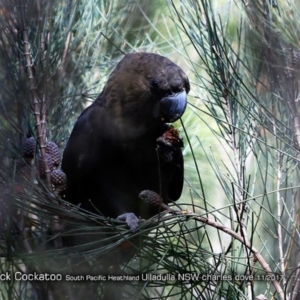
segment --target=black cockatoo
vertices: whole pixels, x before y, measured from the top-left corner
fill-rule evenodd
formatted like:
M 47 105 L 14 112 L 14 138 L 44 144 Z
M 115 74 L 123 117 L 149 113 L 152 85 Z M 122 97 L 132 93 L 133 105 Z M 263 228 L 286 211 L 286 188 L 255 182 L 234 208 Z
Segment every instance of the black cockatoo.
M 190 87 L 188 78 L 181 68 L 165 57 L 151 53 L 136 53 L 125 55 L 111 74 L 103 90 L 93 104 L 83 111 L 75 125 L 63 155 L 62 170 L 66 173 L 68 185 L 65 198 L 72 203 L 81 205 L 84 209 L 95 212 L 99 211 L 105 216 L 124 219 L 132 230 L 136 228 L 138 221 L 138 217 L 149 218 L 158 212 L 156 208 L 140 200 L 138 195 L 144 190 L 149 190 L 157 193 L 165 203 L 176 200 L 180 197 L 183 185 L 183 158 L 181 150 L 182 142 L 174 128 L 167 124 L 178 120 L 184 112 L 187 104 L 187 97 Z

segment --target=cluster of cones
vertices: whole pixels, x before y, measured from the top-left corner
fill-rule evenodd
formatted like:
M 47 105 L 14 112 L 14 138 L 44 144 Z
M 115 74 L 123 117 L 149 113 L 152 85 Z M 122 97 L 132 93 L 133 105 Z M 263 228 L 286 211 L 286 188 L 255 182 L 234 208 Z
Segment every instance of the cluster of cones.
M 51 183 L 54 187 L 56 192 L 59 193 L 63 192 L 67 186 L 67 181 L 65 173 L 60 169 L 58 168 L 60 164 L 61 160 L 61 156 L 60 151 L 58 147 L 55 143 L 51 141 L 46 144 L 45 149 L 46 154 L 44 159 L 41 153 L 37 153 L 36 148 L 36 142 L 35 138 L 31 137 L 25 140 L 23 151 L 23 156 L 29 164 L 36 156 L 36 167 L 40 178 L 45 179 L 46 177 L 47 170 L 46 166 L 45 161 L 46 160 L 48 168 L 48 173 L 50 170 L 50 177 Z

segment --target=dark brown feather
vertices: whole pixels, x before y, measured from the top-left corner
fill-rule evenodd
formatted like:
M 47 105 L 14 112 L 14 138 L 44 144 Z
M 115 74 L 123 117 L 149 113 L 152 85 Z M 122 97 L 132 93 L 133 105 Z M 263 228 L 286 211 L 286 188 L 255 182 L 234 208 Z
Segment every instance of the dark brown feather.
M 181 150 L 182 142 L 168 143 L 163 141 L 165 135 L 172 139 L 172 134 L 168 133 L 170 127 L 166 122 L 172 122 L 179 118 L 184 111 L 186 103 L 186 95 L 190 89 L 188 79 L 184 72 L 175 64 L 168 59 L 159 55 L 150 53 L 126 54 L 111 74 L 103 90 L 94 103 L 81 114 L 75 125 L 63 155 L 62 168 L 67 175 L 68 189 L 66 194 L 67 200 L 75 204 L 81 203 L 82 208 L 94 211 L 93 205 L 106 216 L 116 217 L 125 213 L 134 213 L 137 217 L 147 218 L 157 213 L 155 209 L 140 200 L 138 196 L 142 190 L 151 190 L 162 196 L 163 201 L 167 203 L 168 199 L 177 200 L 181 195 L 183 183 L 183 159 Z M 181 140 L 173 135 L 173 140 Z

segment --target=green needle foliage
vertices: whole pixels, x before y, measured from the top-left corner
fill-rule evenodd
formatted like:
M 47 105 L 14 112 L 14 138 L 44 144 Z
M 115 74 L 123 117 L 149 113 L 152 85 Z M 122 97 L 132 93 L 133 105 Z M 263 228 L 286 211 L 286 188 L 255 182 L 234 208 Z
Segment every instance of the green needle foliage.
M 0 11 L 0 213 L 0 274 L 12 273 L 12 279 L 0 281 L 0 299 L 172 299 L 286 299 L 295 300 L 299 298 L 299 186 L 300 117 L 298 108 L 300 67 L 299 30 L 299 18 L 300 8 L 297 1 L 224 1 L 217 3 L 207 0 L 136 1 L 68 0 L 63 1 L 27 0 L 2 0 Z M 171 205 L 172 210 L 160 214 L 149 220 L 142 220 L 137 233 L 129 232 L 122 222 L 78 209 L 59 198 L 47 178 L 41 179 L 36 171 L 36 163 L 23 157 L 24 138 L 32 136 L 37 140 L 34 154 L 43 153 L 47 141 L 56 141 L 62 152 L 78 114 L 99 94 L 110 72 L 125 53 L 137 51 L 155 52 L 169 57 L 183 67 L 189 76 L 192 88 L 186 113 L 176 125 L 184 139 L 185 175 L 185 187 L 179 206 Z M 119 275 L 137 276 L 140 280 L 128 280 L 117 282 L 65 280 L 66 276 L 81 275 Z M 62 282 L 18 280 L 13 276 L 17 274 L 63 274 Z M 76 237 L 76 243 L 68 245 L 69 236 Z M 153 274 L 162 276 L 153 279 Z

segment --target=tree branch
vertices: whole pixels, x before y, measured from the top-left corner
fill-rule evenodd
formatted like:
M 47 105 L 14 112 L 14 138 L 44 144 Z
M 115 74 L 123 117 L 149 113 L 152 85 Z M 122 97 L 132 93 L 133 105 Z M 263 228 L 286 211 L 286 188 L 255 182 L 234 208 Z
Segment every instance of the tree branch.
M 45 147 L 46 147 L 45 124 L 41 124 L 46 122 L 46 116 L 45 101 L 44 101 L 41 109 L 41 101 L 38 94 L 35 78 L 34 79 L 32 64 L 30 56 L 30 48 L 29 43 L 28 32 L 26 27 L 22 4 L 20 4 L 22 23 L 22 36 L 24 47 L 24 55 L 26 63 L 26 69 L 28 74 L 29 86 L 33 101 L 33 109 L 34 109 L 33 113 L 35 117 L 36 123 L 36 129 L 37 137 L 40 147 L 41 154 L 45 165 L 46 181 L 47 185 L 51 188 L 50 171 L 49 166 L 46 158 L 46 154 Z M 42 110 L 42 115 L 40 114 Z

